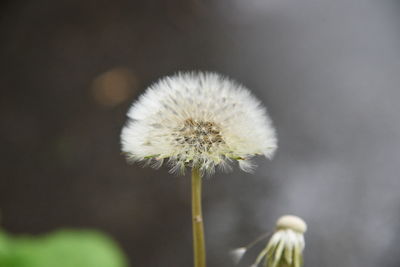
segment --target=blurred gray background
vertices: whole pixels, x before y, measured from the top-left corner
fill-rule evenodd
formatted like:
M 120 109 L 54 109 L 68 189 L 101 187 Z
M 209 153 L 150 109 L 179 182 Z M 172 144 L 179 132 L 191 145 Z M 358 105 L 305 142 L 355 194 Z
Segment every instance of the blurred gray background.
M 305 267 L 371 266 L 400 267 L 398 248 L 400 240 L 400 87 L 400 2 L 395 0 L 245 0 L 219 0 L 123 1 L 31 0 L 2 2 L 0 21 L 0 77 L 1 159 L 0 194 L 1 226 L 12 233 L 40 234 L 62 227 L 97 228 L 113 236 L 120 244 L 134 267 L 192 266 L 190 203 L 190 178 L 170 176 L 165 167 L 158 171 L 126 163 L 119 149 L 119 134 L 126 119 L 125 114 L 133 100 L 159 77 L 181 70 L 211 70 L 230 76 L 250 88 L 266 105 L 277 129 L 280 147 L 273 161 L 257 159 L 259 167 L 253 176 L 237 170 L 230 174 L 217 173 L 213 178 L 204 180 L 204 209 L 209 266 L 233 266 L 227 253 L 232 248 L 243 245 L 272 228 L 279 215 L 291 213 L 301 216 L 308 222 L 309 230 L 306 235 Z M 248 266 L 261 248 L 261 244 L 248 253 L 241 266 Z

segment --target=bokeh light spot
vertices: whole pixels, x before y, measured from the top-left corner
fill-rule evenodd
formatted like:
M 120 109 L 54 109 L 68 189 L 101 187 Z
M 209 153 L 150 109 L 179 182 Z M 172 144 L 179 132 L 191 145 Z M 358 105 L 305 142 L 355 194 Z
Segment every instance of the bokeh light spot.
M 91 88 L 92 93 L 93 97 L 97 104 L 106 107 L 114 107 L 122 103 L 130 98 L 136 90 L 138 86 L 138 80 L 136 76 L 132 70 L 125 68 L 115 68 L 101 74 L 94 79 Z

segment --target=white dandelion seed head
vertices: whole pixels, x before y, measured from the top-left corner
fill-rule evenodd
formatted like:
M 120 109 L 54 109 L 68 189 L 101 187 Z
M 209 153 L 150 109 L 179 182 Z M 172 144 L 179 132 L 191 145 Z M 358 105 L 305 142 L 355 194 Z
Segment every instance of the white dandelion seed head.
M 306 223 L 299 217 L 291 215 L 285 215 L 278 219 L 277 224 L 277 229 L 271 237 L 265 249 L 260 254 L 255 263 L 256 267 L 264 257 L 265 259 L 266 266 L 271 267 L 298 267 L 302 266 L 303 260 L 303 252 L 305 245 L 304 234 L 307 228 Z
M 243 86 L 216 73 L 191 72 L 193 73 L 179 73 L 175 75 L 163 78 L 148 88 L 145 92 L 132 106 L 127 114 L 128 120 L 121 133 L 122 150 L 131 161 L 147 161 L 152 167 L 159 168 L 166 159 L 171 167 L 171 172 L 184 172 L 185 167 L 198 167 L 203 172 L 212 174 L 217 166 L 223 171 L 230 171 L 230 162 L 237 160 L 241 169 L 247 172 L 251 172 L 255 166 L 250 160 L 254 155 L 263 155 L 270 159 L 277 147 L 277 141 L 274 129 L 265 109 L 257 99 Z

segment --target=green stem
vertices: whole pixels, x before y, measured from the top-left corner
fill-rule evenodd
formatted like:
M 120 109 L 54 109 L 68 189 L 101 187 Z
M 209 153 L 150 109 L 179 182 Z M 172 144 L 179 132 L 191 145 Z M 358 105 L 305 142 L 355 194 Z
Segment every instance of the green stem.
M 201 194 L 202 182 L 201 175 L 198 168 L 193 167 L 192 172 L 192 213 L 193 235 L 194 261 L 194 267 L 206 267 L 206 256 L 204 236 L 204 232 L 202 212 L 201 201 Z

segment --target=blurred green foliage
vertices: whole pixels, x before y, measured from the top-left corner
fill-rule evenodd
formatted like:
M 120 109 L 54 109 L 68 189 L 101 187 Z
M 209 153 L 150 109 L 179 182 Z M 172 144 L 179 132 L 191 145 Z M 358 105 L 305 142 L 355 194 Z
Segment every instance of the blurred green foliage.
M 127 261 L 124 255 L 115 243 L 105 235 L 95 231 L 89 230 L 82 231 L 68 230 L 63 230 L 42 236 L 37 237 L 27 236 L 14 237 L 0 230 L 0 267 L 127 267 Z

